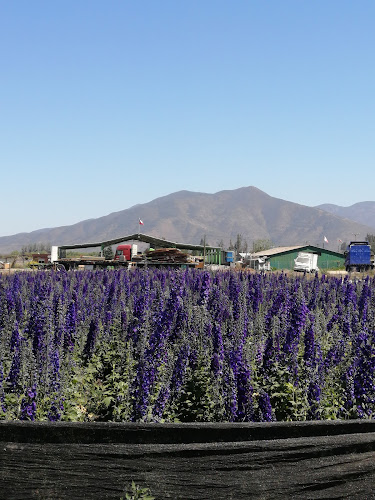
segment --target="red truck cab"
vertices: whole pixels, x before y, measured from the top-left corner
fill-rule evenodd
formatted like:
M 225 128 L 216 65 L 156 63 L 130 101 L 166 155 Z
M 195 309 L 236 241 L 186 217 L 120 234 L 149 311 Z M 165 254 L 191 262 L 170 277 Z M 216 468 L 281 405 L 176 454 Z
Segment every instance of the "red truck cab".
M 124 244 L 122 245 L 118 245 L 115 253 L 114 260 L 122 260 L 131 261 L 132 253 L 132 246 L 128 244 Z

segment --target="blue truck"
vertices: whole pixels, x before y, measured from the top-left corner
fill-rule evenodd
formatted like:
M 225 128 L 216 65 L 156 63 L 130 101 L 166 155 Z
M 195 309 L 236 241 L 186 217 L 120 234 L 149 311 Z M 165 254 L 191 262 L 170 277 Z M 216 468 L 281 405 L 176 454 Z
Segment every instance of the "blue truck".
M 356 271 L 360 272 L 367 271 L 373 268 L 373 263 L 371 257 L 371 247 L 367 241 L 353 241 L 355 242 L 350 242 L 345 253 L 345 263 L 346 271 L 351 272 L 351 271 L 355 272 Z

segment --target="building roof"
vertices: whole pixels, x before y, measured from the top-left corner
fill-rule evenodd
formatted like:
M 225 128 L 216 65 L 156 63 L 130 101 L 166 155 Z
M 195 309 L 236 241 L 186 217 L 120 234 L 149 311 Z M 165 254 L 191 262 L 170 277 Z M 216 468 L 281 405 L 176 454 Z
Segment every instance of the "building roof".
M 282 253 L 283 253 L 295 250 L 302 248 L 304 248 L 309 245 L 296 245 L 298 246 L 280 247 L 272 248 L 267 250 L 263 250 L 255 253 L 252 253 L 252 257 L 268 256 L 268 257 Z
M 99 242 L 93 242 L 79 243 L 67 245 L 59 245 L 59 248 L 69 250 L 73 249 L 103 247 L 101 248 L 126 241 L 139 241 L 153 245 L 151 246 L 164 247 L 172 247 L 180 249 L 193 250 L 199 250 L 203 251 L 204 249 L 208 250 L 215 249 L 219 251 L 220 247 L 205 245 L 207 246 L 184 243 L 173 242 L 148 235 L 139 233 L 129 235 L 115 238 L 110 240 Z
M 252 257 L 264 257 L 262 256 L 270 257 L 281 254 L 293 251 L 298 250 L 302 251 L 303 249 L 310 248 L 315 250 L 315 251 L 320 253 L 323 252 L 336 255 L 342 257 L 345 255 L 339 252 L 333 251 L 328 249 L 315 246 L 315 245 L 306 244 L 304 245 L 300 245 L 285 247 L 278 247 L 258 252 L 252 254 Z

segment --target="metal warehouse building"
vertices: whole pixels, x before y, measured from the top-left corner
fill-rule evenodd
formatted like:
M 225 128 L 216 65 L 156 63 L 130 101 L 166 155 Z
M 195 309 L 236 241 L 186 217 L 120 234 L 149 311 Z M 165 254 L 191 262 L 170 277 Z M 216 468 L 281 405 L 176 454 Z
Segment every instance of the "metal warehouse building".
M 279 270 L 284 269 L 293 270 L 294 264 L 294 260 L 297 256 L 299 252 L 306 252 L 318 254 L 318 266 L 320 270 L 340 268 L 340 267 L 344 266 L 345 261 L 345 257 L 343 253 L 335 252 L 327 249 L 309 245 L 298 245 L 300 246 L 280 247 L 274 248 L 267 250 L 265 250 L 252 254 L 252 258 L 266 257 L 270 264 L 271 269 L 275 269 Z

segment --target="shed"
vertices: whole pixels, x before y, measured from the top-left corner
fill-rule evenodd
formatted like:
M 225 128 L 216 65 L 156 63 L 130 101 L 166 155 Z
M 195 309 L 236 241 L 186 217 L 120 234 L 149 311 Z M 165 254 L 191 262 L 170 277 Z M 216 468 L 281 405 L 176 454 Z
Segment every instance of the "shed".
M 33 261 L 40 263 L 38 264 L 48 263 L 50 257 L 48 253 L 33 253 L 32 256 Z
M 300 245 L 285 247 L 278 247 L 258 252 L 252 254 L 252 258 L 266 257 L 270 264 L 271 268 L 279 270 L 284 269 L 293 270 L 294 264 L 294 260 L 297 256 L 299 252 L 318 253 L 318 268 L 323 271 L 327 269 L 337 269 L 345 265 L 345 255 L 342 253 L 333 251 L 323 248 L 307 244 L 305 245 Z

